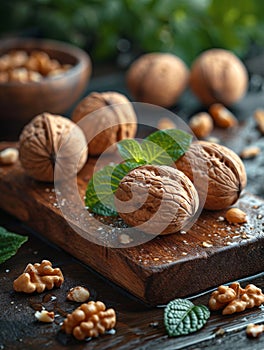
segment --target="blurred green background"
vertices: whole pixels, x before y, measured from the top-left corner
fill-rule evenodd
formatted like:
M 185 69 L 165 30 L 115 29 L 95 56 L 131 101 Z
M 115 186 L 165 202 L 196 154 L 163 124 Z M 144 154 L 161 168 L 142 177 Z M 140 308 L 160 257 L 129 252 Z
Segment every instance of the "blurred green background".
M 4 37 L 13 35 L 46 37 L 70 42 L 89 51 L 94 62 L 119 61 L 119 66 L 126 66 L 135 57 L 141 53 L 153 51 L 164 51 L 174 53 L 190 64 L 201 51 L 213 47 L 218 47 L 230 49 L 242 58 L 249 54 L 250 50 L 255 47 L 261 47 L 264 41 L 263 0 L 257 0 L 131 0 L 0 0 L 0 36 Z

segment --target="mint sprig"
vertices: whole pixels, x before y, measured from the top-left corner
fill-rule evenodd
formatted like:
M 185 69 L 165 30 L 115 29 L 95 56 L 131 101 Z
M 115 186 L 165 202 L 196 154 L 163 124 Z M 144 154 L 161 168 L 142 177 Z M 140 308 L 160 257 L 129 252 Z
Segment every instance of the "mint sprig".
M 0 264 L 4 262 L 10 258 L 14 255 L 15 255 L 20 246 L 28 240 L 28 237 L 9 232 L 5 228 L 1 227 L 0 228 Z
M 164 324 L 167 332 L 170 337 L 174 337 L 182 335 L 186 335 L 195 332 L 203 327 L 206 323 L 210 316 L 210 311 L 206 306 L 202 305 L 195 305 L 187 299 L 176 299 L 168 303 L 164 311 Z
M 118 216 L 114 203 L 114 194 L 118 187 L 121 180 L 132 170 L 144 164 L 161 165 L 171 165 L 187 151 L 191 143 L 192 136 L 183 131 L 174 129 L 169 130 L 160 130 L 153 133 L 143 140 L 141 144 L 136 139 L 125 139 L 117 143 L 118 150 L 124 162 L 117 165 L 108 165 L 94 174 L 87 186 L 85 204 L 90 210 L 97 214 L 107 216 Z

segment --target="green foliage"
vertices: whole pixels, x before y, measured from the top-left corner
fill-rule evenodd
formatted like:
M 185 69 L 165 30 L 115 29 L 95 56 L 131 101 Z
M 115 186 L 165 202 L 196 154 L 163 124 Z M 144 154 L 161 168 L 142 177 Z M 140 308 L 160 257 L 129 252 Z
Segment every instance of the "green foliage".
M 14 255 L 15 255 L 20 246 L 28 240 L 28 237 L 19 235 L 8 231 L 4 228 L 0 226 L 0 264 L 4 262 L 10 258 Z
M 195 306 L 192 302 L 187 299 L 176 299 L 170 302 L 169 302 L 164 311 L 164 324 L 167 332 L 170 337 L 174 337 L 182 335 L 186 335 L 190 333 L 194 332 L 200 329 L 205 325 L 207 321 L 210 316 L 210 311 L 206 306 L 202 305 Z
M 108 59 L 117 55 L 118 49 L 118 42 L 122 37 L 132 42 L 132 48 L 133 52 L 165 51 L 175 53 L 189 64 L 202 50 L 214 47 L 220 47 L 232 50 L 240 56 L 246 53 L 251 42 L 262 44 L 264 39 L 263 0 L 242 0 L 233 2 L 228 0 L 161 0 L 47 0 L 1 0 L 0 23 L 0 36 L 7 32 L 27 30 L 29 34 L 33 27 L 37 29 L 42 36 L 71 42 L 83 48 L 89 48 L 93 59 Z

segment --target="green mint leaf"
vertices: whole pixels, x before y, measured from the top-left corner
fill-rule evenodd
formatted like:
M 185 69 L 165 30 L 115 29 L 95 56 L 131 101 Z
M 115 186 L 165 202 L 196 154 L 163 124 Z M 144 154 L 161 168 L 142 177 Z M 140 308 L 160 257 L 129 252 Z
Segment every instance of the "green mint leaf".
M 119 153 L 124 160 L 129 160 L 133 159 L 137 162 L 139 162 L 143 159 L 143 153 L 140 145 L 136 140 L 132 139 L 126 139 L 119 141 L 117 145 Z
M 112 173 L 115 167 L 108 165 L 94 174 L 88 184 L 86 192 L 85 204 L 95 213 L 102 215 L 109 216 L 116 216 L 117 214 L 115 210 L 113 192 L 111 186 L 111 181 Z
M 166 165 L 171 165 L 173 162 L 173 160 L 167 152 L 161 147 L 157 144 L 153 142 L 146 139 L 142 142 L 141 147 L 143 152 L 144 158 L 147 164 Z
M 181 130 L 175 129 L 169 129 L 167 130 L 159 130 L 153 133 L 146 138 L 146 140 L 150 141 L 156 144 L 164 150 L 171 158 L 174 161 L 178 160 L 188 149 L 191 143 L 192 139 L 191 135 Z
M 111 180 L 111 184 L 113 192 L 115 192 L 117 189 L 121 180 L 133 169 L 134 169 L 139 166 L 142 165 L 146 164 L 146 162 L 142 160 L 141 160 L 137 162 L 136 161 L 132 159 L 120 164 L 116 165 L 113 171 Z
M 14 255 L 15 255 L 20 246 L 28 240 L 28 237 L 9 232 L 5 228 L 1 227 L 0 228 L 0 263 L 3 263 Z
M 182 335 L 186 335 L 190 333 L 194 332 L 200 329 L 205 325 L 207 321 L 210 316 L 210 311 L 206 306 L 202 305 L 195 306 L 192 302 L 186 299 L 176 299 L 170 302 L 169 302 L 164 311 L 164 324 L 167 332 L 170 337 L 174 337 Z
M 133 160 L 128 161 L 117 165 L 107 166 L 102 169 L 94 174 L 92 178 L 89 182 L 87 187 L 86 194 L 85 204 L 89 207 L 91 211 L 97 214 L 105 216 L 117 216 L 118 214 L 116 211 L 114 201 L 114 193 L 117 189 L 120 182 L 127 173 L 131 170 L 145 163 L 144 161 L 136 162 Z

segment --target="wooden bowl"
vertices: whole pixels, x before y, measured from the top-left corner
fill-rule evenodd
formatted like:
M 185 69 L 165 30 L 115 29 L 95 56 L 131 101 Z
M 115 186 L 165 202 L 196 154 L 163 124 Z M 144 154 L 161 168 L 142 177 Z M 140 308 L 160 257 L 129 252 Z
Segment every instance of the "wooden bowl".
M 0 56 L 12 50 L 23 50 L 29 53 L 35 50 L 39 50 L 47 53 L 51 59 L 56 59 L 62 64 L 69 64 L 73 67 L 58 76 L 44 78 L 38 82 L 28 82 L 24 83 L 18 82 L 10 82 L 0 83 L 0 110 L 1 136 L 3 139 L 3 130 L 8 140 L 18 136 L 23 126 L 39 113 L 48 112 L 55 114 L 62 114 L 68 110 L 78 99 L 81 95 L 86 87 L 90 77 L 92 68 L 90 57 L 82 50 L 72 45 L 57 41 L 42 39 L 20 38 L 12 39 L 0 40 Z

